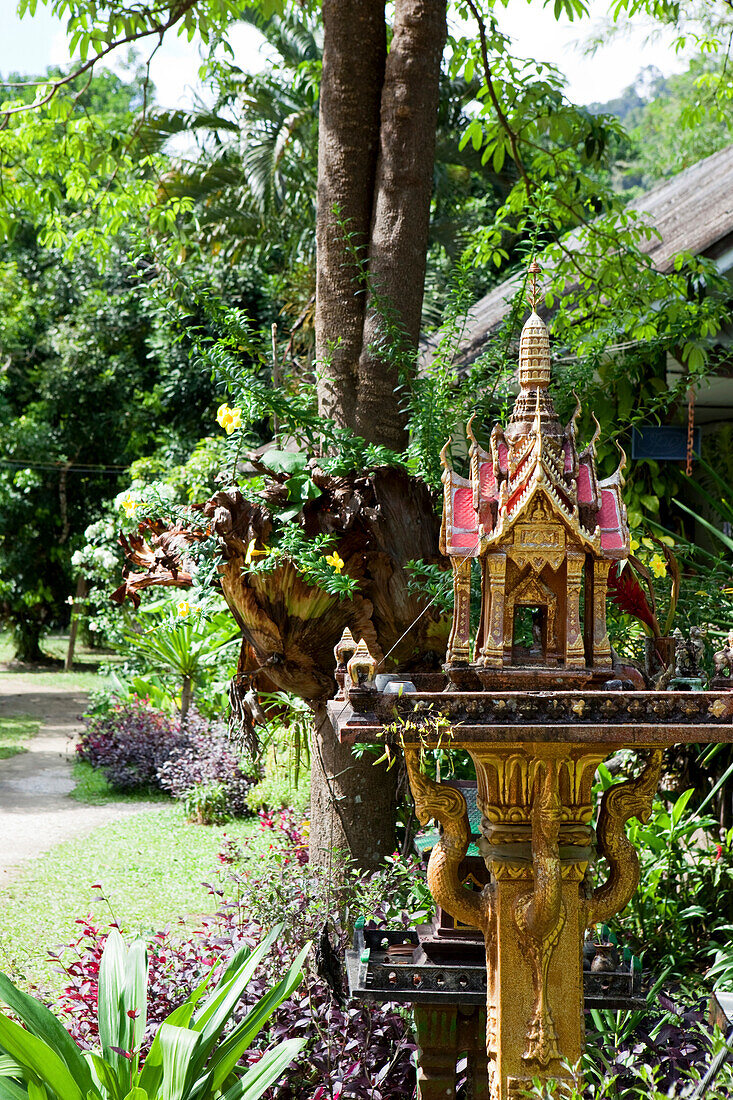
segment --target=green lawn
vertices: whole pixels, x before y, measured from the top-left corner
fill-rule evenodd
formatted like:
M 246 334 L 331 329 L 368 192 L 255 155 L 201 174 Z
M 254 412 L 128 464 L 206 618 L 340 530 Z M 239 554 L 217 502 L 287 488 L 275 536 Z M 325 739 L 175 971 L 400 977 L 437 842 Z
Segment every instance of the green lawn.
M 101 770 L 95 769 L 89 764 L 83 761 L 77 761 L 73 768 L 73 776 L 76 785 L 70 796 L 80 802 L 90 805 L 104 805 L 111 802 L 142 802 L 159 801 L 171 806 L 171 797 L 159 790 L 122 792 L 111 787 Z
M 86 647 L 79 642 L 76 646 L 73 671 L 64 674 L 63 663 L 68 645 L 68 634 L 52 634 L 42 640 L 42 650 L 51 659 L 48 665 L 25 666 L 14 661 L 12 641 L 9 633 L 0 631 L 0 679 L 19 674 L 33 676 L 40 690 L 51 687 L 64 687 L 70 689 L 90 691 L 104 687 L 108 679 L 99 672 L 100 664 L 115 664 L 122 659 L 115 653 Z
M 206 827 L 187 823 L 179 805 L 165 805 L 101 827 L 88 837 L 66 842 L 34 861 L 23 874 L 0 892 L 0 968 L 25 985 L 34 984 L 49 991 L 60 983 L 45 955 L 47 949 L 72 941 L 78 934 L 77 918 L 88 915 L 106 927 L 113 913 L 129 933 L 156 931 L 186 916 L 194 927 L 200 914 L 213 913 L 217 907 L 202 882 L 214 883 L 227 870 L 216 858 L 227 838 L 241 843 L 249 840 L 257 853 L 265 842 L 258 820 L 251 818 L 221 826 Z M 108 901 L 102 900 L 95 884 L 100 884 Z
M 26 744 L 37 732 L 41 724 L 39 720 L 24 715 L 10 718 L 0 718 L 0 760 L 4 760 L 24 751 Z

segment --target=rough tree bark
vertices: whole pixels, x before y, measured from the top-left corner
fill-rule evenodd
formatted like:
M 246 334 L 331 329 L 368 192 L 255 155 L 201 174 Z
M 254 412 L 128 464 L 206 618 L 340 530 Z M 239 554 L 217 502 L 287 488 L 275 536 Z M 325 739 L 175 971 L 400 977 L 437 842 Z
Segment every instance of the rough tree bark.
M 408 345 L 416 348 L 419 337 L 429 228 L 441 59 L 446 37 L 446 4 L 440 0 L 398 0 L 382 95 L 380 144 L 369 250 L 369 279 L 376 296 L 391 309 Z M 360 435 L 400 451 L 406 443 L 404 414 L 396 397 L 400 368 L 383 349 L 385 323 L 381 310 L 371 297 L 367 307 L 359 366 L 355 431 Z
M 385 0 L 323 0 L 324 39 L 323 62 L 319 104 L 318 195 L 317 200 L 316 352 L 319 363 L 319 411 L 333 418 L 340 427 L 353 428 L 356 420 L 357 370 L 362 344 L 365 309 L 365 296 L 360 267 L 354 256 L 364 257 L 368 246 L 379 143 L 380 104 L 386 54 Z
M 397 370 L 388 357 L 379 354 L 381 316 L 372 302 L 367 305 L 360 267 L 354 265 L 353 248 L 358 248 L 369 280 L 381 299 L 388 302 L 408 341 L 416 346 L 420 327 L 432 184 L 441 58 L 446 36 L 446 0 L 396 0 L 392 43 L 385 62 L 384 0 L 324 0 L 324 54 L 320 112 L 317 230 L 316 348 L 320 359 L 319 402 L 321 411 L 369 441 L 400 450 L 406 445 L 405 416 L 399 399 Z
M 316 351 L 319 357 L 319 406 L 321 411 L 368 441 L 401 451 L 407 442 L 404 410 L 398 397 L 399 367 L 381 348 L 384 304 L 404 333 L 407 344 L 417 345 L 422 307 L 432 185 L 441 58 L 446 36 L 446 0 L 396 0 L 391 46 L 387 55 L 384 0 L 323 0 L 324 52 L 320 105 L 317 235 Z M 311 858 L 320 863 L 327 858 L 331 840 L 348 847 L 362 865 L 371 866 L 393 848 L 396 772 L 356 765 L 349 751 L 336 743 L 319 705 L 317 709 L 311 794 Z M 366 300 L 364 273 L 374 295 Z

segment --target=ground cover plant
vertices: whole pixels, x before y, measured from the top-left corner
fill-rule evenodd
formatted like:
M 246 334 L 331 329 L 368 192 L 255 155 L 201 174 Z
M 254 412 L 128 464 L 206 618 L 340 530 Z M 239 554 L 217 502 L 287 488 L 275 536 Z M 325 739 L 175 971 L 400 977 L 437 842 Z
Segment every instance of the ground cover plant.
M 7 759 L 24 751 L 28 742 L 37 732 L 41 725 L 40 721 L 28 716 L 17 716 L 10 718 L 0 718 L 0 760 Z
M 97 973 L 97 1050 L 81 1049 L 42 1003 L 17 988 L 0 972 L 0 996 L 20 1022 L 0 1012 L 0 1084 L 4 1095 L 15 1098 L 45 1096 L 60 1100 L 114 1100 L 131 1095 L 137 1100 L 257 1100 L 302 1049 L 304 1039 L 286 1039 L 265 1050 L 248 1067 L 240 1065 L 257 1035 L 277 1006 L 300 983 L 300 967 L 311 945 L 305 945 L 281 980 L 253 1003 L 249 1011 L 231 1028 L 227 1027 L 261 959 L 281 930 L 275 927 L 257 948 L 240 947 L 224 966 L 213 965 L 208 974 L 157 1027 L 142 1057 L 147 1024 L 148 964 L 146 941 L 137 938 L 128 949 L 116 928 L 106 935 Z M 219 970 L 218 980 L 212 980 L 215 969 Z
M 320 944 L 320 954 L 306 965 L 303 986 L 280 1006 L 263 1041 L 296 1036 L 305 1040 L 304 1057 L 286 1073 L 271 1095 L 279 1100 L 336 1100 L 339 1096 L 370 1100 L 394 1099 L 413 1096 L 415 1049 L 409 1010 L 395 1006 L 376 1006 L 347 1000 L 341 960 L 348 929 L 337 914 L 369 914 L 382 925 L 401 926 L 433 911 L 429 903 L 420 915 L 419 885 L 428 897 L 418 863 L 395 856 L 381 872 L 370 877 L 358 872 L 337 883 L 322 869 L 308 868 L 304 834 L 291 810 L 260 815 L 258 834 L 240 843 L 229 837 L 219 852 L 219 875 L 209 884 L 217 909 L 193 931 L 180 935 L 175 927 L 155 934 L 150 941 L 151 975 L 148 1010 L 152 1024 L 166 1016 L 205 973 L 218 951 L 234 952 L 242 942 L 256 942 L 267 923 L 279 918 L 284 926 L 263 966 L 263 975 L 282 973 L 304 939 L 313 938 Z M 651 992 L 647 1011 L 594 1011 L 588 1019 L 588 1050 L 581 1068 L 587 1083 L 573 1100 L 654 1100 L 687 1095 L 722 1042 L 706 1022 L 706 990 L 677 976 L 667 993 Z M 62 968 L 64 987 L 55 1004 L 81 1045 L 96 1043 L 95 1016 L 96 981 L 106 930 L 102 922 L 81 921 L 73 946 L 56 955 L 56 965 Z M 711 1100 L 729 1096 L 733 1080 L 726 1069 L 717 1085 L 705 1094 Z M 258 840 L 265 843 L 268 859 L 247 862 L 247 849 Z M 674 882 L 679 870 L 677 850 L 665 873 Z M 655 974 L 661 956 L 649 951 L 648 968 Z M 537 1089 L 530 1095 L 548 1098 L 555 1095 L 551 1086 Z M 680 829 L 663 838 L 679 850 Z
M 183 802 L 188 816 L 203 825 L 250 813 L 246 798 L 255 778 L 247 773 L 227 737 L 224 724 L 206 720 L 192 707 L 184 718 L 173 718 L 149 705 L 146 701 L 133 697 L 122 702 L 115 702 L 99 713 L 88 715 L 76 747 L 78 760 L 102 772 L 110 788 L 124 792 L 164 792 Z

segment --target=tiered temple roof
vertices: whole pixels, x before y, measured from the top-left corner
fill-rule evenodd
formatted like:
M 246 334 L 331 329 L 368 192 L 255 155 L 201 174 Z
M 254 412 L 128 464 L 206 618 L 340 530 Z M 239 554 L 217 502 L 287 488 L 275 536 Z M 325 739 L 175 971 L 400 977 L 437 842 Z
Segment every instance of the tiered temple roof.
M 480 445 L 473 434 L 473 417 L 467 428 L 470 445 L 470 478 L 463 478 L 452 470 L 447 459 L 449 442 L 443 450 L 444 511 L 440 549 L 449 556 L 476 557 L 504 540 L 515 523 L 529 512 L 537 496 L 542 498 L 545 508 L 567 528 L 576 541 L 596 556 L 619 560 L 629 554 L 629 530 L 621 494 L 625 456 L 615 474 L 600 482 L 597 477 L 595 444 L 601 429 L 582 451 L 578 451 L 576 424 L 581 410 L 579 403 L 571 420 L 563 429 L 557 416 L 549 389 L 551 369 L 548 329 L 534 307 L 521 333 L 519 365 L 520 390 L 507 429 L 495 424 L 491 432 L 489 452 Z

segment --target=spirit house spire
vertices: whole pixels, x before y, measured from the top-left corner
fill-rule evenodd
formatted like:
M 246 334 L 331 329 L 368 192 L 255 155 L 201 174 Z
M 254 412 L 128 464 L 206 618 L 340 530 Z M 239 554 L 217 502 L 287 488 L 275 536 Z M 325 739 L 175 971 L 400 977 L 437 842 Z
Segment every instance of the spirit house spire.
M 579 452 L 576 435 L 579 406 L 567 426 L 560 425 L 550 392 L 551 366 L 549 331 L 539 314 L 538 263 L 530 265 L 529 302 L 532 310 L 521 332 L 519 354 L 519 392 L 506 430 L 496 423 L 490 431 L 490 450 L 483 449 L 469 423 L 470 478 L 464 479 L 449 467 L 447 445 L 443 452 L 444 507 L 440 549 L 450 557 L 454 572 L 455 608 L 447 659 L 448 667 L 470 667 L 488 687 L 492 681 L 491 669 L 511 670 L 519 688 L 529 679 L 534 683 L 541 668 L 556 686 L 569 686 L 608 676 L 611 660 L 605 617 L 607 577 L 612 561 L 629 554 L 629 536 L 625 508 L 620 497 L 622 465 L 610 479 L 597 480 L 594 440 Z M 471 661 L 469 609 L 471 559 L 480 561 L 482 580 L 482 614 Z

